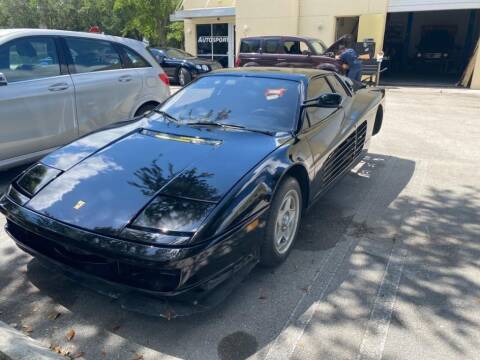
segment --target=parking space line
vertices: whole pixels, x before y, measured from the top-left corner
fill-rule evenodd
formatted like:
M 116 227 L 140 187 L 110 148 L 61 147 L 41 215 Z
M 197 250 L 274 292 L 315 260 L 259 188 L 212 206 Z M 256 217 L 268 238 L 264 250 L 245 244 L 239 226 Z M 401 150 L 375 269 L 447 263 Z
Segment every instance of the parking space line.
M 322 301 L 332 281 L 336 276 L 348 253 L 350 253 L 357 243 L 353 238 L 347 237 L 347 239 L 330 252 L 320 267 L 315 274 L 310 283 L 312 285 L 316 283 L 320 275 L 324 274 L 324 268 L 329 269 L 333 267 L 333 270 L 330 275 L 324 278 L 324 282 L 317 288 L 315 292 L 321 291 L 316 299 L 308 309 L 299 317 L 295 320 L 297 314 L 304 304 L 306 299 L 314 295 L 306 292 L 299 300 L 282 330 L 279 336 L 272 342 L 264 360 L 274 360 L 289 359 L 295 350 L 306 328 L 315 314 L 320 302 Z
M 361 344 L 357 360 L 369 359 L 370 360 L 379 360 L 382 358 L 385 344 L 387 337 L 397 293 L 402 275 L 404 265 L 404 261 L 408 252 L 402 245 L 400 241 L 393 246 L 386 265 L 381 283 L 374 301 L 366 329 Z
M 391 250 L 385 270 L 373 304 L 368 322 L 360 345 L 359 352 L 356 359 L 361 360 L 365 359 L 372 360 L 378 360 L 382 359 L 390 325 L 391 319 L 395 304 L 398 290 L 403 273 L 405 260 L 409 252 L 405 247 L 404 242 L 399 239 L 394 245 Z M 424 161 L 417 163 L 416 175 L 413 179 L 411 186 L 412 190 L 412 195 L 416 197 L 420 194 L 424 186 L 428 173 L 428 163 Z M 403 219 L 397 226 L 400 230 L 403 222 Z M 403 214 L 399 218 L 404 219 Z M 415 210 L 413 216 L 414 217 L 417 211 Z

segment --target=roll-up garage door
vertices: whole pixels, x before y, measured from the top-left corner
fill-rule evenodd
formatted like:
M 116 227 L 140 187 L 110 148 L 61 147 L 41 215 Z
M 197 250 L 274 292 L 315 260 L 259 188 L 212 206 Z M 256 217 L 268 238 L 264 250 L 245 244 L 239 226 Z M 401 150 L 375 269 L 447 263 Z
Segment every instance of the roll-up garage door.
M 388 12 L 408 12 L 423 11 L 446 10 L 474 9 L 480 8 L 480 0 L 389 0 L 388 7 Z

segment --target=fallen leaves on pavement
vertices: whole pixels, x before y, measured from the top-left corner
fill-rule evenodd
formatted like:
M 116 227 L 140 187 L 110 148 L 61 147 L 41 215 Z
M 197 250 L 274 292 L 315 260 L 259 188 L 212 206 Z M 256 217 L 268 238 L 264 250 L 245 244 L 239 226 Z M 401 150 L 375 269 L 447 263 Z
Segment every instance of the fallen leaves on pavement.
M 31 325 L 23 325 L 22 327 L 22 331 L 26 333 L 30 333 L 33 332 L 33 329 Z
M 60 347 L 58 344 L 51 344 L 50 346 L 50 350 L 51 350 L 54 352 L 63 356 L 69 356 L 70 354 L 70 350 L 65 348 Z
M 65 337 L 67 341 L 71 341 L 73 339 L 75 335 L 75 331 L 72 329 L 70 329 L 67 333 Z

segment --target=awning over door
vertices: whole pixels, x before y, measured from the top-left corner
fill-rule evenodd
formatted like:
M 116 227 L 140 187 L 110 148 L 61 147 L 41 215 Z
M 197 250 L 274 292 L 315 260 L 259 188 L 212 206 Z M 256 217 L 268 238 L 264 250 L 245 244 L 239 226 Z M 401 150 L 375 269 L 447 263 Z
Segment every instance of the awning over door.
M 235 7 L 217 7 L 215 8 L 204 8 L 198 9 L 180 10 L 171 15 L 170 18 L 171 21 L 177 21 L 181 20 L 190 19 L 210 17 L 218 17 L 235 16 Z
M 448 10 L 473 9 L 480 9 L 480 0 L 389 0 L 388 8 L 388 12 L 406 12 L 425 11 Z

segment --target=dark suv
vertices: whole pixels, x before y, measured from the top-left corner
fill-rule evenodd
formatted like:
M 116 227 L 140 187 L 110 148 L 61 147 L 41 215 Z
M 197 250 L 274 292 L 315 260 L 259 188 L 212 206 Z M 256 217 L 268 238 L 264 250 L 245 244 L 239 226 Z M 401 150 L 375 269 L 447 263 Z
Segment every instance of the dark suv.
M 314 38 L 285 36 L 263 36 L 261 37 L 248 37 L 241 40 L 240 50 L 235 64 L 237 67 L 246 66 L 270 66 L 285 67 L 314 68 L 338 72 L 340 71 L 340 64 L 334 57 L 333 46 L 327 49 L 323 42 Z

